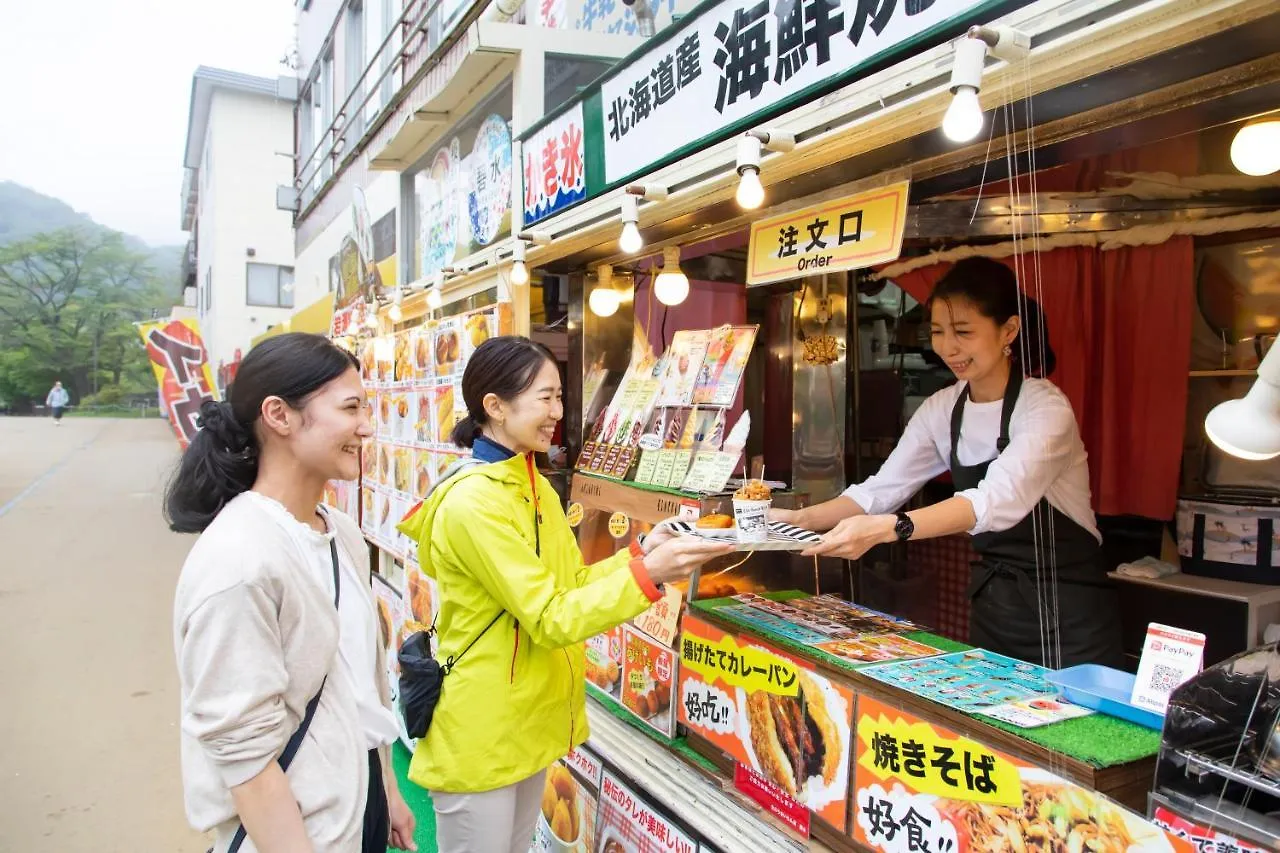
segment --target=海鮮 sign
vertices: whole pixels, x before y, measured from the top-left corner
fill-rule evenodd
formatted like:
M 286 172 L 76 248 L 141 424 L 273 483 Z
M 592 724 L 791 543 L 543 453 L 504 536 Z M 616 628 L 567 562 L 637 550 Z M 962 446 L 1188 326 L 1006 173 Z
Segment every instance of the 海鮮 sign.
M 601 84 L 605 183 L 613 184 L 645 170 L 664 154 L 690 145 L 850 71 L 989 4 L 978 0 L 738 0 L 725 2 L 687 22 Z

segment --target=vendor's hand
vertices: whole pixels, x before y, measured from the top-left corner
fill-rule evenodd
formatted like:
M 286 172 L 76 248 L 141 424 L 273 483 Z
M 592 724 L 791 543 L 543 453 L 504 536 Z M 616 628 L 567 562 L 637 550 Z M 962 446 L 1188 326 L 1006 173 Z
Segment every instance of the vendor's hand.
M 414 836 L 416 825 L 416 818 L 412 810 L 407 804 L 396 786 L 392 784 L 387 792 L 390 822 L 390 830 L 389 845 L 394 849 L 409 851 L 418 851 Z
M 896 517 L 892 515 L 859 515 L 842 520 L 829 532 L 822 536 L 822 541 L 802 552 L 802 556 L 823 556 L 855 560 L 860 558 L 874 546 L 893 542 L 897 540 L 895 531 Z
M 736 546 L 732 543 L 720 543 L 691 536 L 677 536 L 664 541 L 643 558 L 644 565 L 653 583 L 657 585 L 685 580 L 698 568 L 710 560 L 733 552 Z

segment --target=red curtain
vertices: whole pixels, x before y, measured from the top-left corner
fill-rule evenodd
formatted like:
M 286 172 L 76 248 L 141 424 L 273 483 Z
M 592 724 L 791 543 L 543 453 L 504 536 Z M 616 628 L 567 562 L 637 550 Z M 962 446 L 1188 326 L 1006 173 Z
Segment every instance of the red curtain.
M 1193 296 L 1193 247 L 1191 238 L 1179 237 L 1160 245 L 1102 252 L 1091 248 L 1061 248 L 1040 255 L 1038 285 L 1033 255 L 1023 255 L 1021 286 L 1042 304 L 1051 344 L 1057 356 L 1057 369 L 1051 377 L 1071 401 L 1089 457 L 1094 510 L 1105 515 L 1131 514 L 1158 519 L 1171 518 L 1175 509 L 1185 428 Z M 894 277 L 895 282 L 922 303 L 950 264 L 939 264 Z M 1002 260 L 1017 273 L 1015 259 Z

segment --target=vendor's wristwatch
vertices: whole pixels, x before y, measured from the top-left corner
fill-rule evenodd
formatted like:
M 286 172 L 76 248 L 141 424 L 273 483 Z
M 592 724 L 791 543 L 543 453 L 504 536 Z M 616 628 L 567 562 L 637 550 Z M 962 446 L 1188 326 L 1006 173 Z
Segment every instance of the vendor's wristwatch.
M 907 513 L 899 511 L 896 515 L 897 520 L 894 527 L 894 531 L 898 541 L 903 542 L 908 541 L 914 533 L 915 527 L 914 523 Z

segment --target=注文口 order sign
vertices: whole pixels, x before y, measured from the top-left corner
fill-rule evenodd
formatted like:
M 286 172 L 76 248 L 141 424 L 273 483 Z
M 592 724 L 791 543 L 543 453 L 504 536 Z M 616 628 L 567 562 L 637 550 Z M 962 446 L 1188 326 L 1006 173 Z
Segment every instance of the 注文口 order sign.
M 812 275 L 859 269 L 897 259 L 901 253 L 910 183 L 902 182 L 758 221 L 751 228 L 747 280 L 750 285 L 764 284 Z

